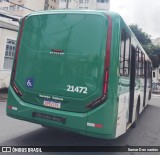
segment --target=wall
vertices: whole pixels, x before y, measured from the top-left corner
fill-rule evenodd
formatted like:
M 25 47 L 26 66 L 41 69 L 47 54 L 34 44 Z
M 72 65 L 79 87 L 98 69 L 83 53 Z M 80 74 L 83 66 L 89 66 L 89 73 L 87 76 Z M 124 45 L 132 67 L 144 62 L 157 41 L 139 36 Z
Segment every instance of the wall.
M 3 69 L 3 65 L 4 61 L 5 51 L 7 38 L 9 39 L 16 40 L 17 36 L 17 32 L 15 31 L 8 30 L 0 28 L 0 36 L 4 36 L 2 37 L 0 37 L 0 88 L 7 87 L 9 86 L 11 71 L 12 70 L 9 70 Z
M 79 0 L 78 1 L 74 0 L 69 0 L 69 7 L 67 8 L 72 9 L 83 9 L 98 10 L 109 10 L 110 8 L 110 1 L 107 2 L 109 3 L 97 3 L 97 0 L 88 0 L 88 2 L 87 4 L 86 2 L 87 0 L 82 0 L 82 3 L 79 2 Z M 59 8 L 62 9 L 66 8 L 66 2 L 64 2 L 64 0 L 63 1 L 62 3 L 62 0 L 59 0 Z
M 24 3 L 25 7 L 29 8 L 36 11 L 44 10 L 44 8 L 45 0 L 25 0 Z M 34 11 L 31 11 L 24 9 L 24 14 L 22 15 L 26 15 L 33 12 Z
M 156 68 L 156 69 L 152 71 L 152 82 L 155 83 L 159 83 L 160 81 L 160 67 L 158 68 Z M 155 73 L 155 78 L 153 75 L 154 71 Z

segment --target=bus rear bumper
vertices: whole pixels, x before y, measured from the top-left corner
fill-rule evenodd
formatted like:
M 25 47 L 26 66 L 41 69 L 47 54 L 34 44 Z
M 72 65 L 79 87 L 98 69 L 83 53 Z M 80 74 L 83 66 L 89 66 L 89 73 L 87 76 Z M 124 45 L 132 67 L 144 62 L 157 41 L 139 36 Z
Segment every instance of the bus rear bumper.
M 99 122 L 92 122 L 90 121 L 95 119 L 91 116 L 96 114 L 93 110 L 91 112 L 83 113 L 72 112 L 64 111 L 53 109 L 48 108 L 35 105 L 24 102 L 19 98 L 11 87 L 10 86 L 8 93 L 10 97 L 8 98 L 7 107 L 6 111 L 8 116 L 18 119 L 43 125 L 43 126 L 59 128 L 72 131 L 81 134 L 98 138 L 111 139 L 115 138 L 114 133 L 107 133 L 106 125 L 102 125 L 102 127 L 95 128 L 97 127 L 95 127 L 90 125 L 96 123 L 100 124 L 104 124 L 103 121 Z M 100 107 L 96 110 L 98 113 L 102 113 L 104 108 Z

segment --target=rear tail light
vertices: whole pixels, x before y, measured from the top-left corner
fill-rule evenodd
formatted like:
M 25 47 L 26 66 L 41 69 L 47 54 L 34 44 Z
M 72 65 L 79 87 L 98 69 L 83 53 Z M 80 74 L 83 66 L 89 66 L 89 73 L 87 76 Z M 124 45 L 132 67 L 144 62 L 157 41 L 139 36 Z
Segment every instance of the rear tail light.
M 103 128 L 103 125 L 101 124 L 95 124 L 95 128 Z
M 12 109 L 12 106 L 8 106 L 8 109 Z
M 110 16 L 108 16 L 108 24 L 109 22 L 108 27 L 107 39 L 106 48 L 106 54 L 105 58 L 104 71 L 104 78 L 103 87 L 103 91 L 102 96 L 86 106 L 88 108 L 93 108 L 103 103 L 107 98 L 108 89 L 109 73 L 110 57 L 111 40 L 112 34 L 112 20 Z
M 24 26 L 25 18 L 22 19 L 22 20 L 20 29 L 18 38 L 17 43 L 17 47 L 16 48 L 14 61 L 13 66 L 11 78 L 11 84 L 14 90 L 17 94 L 17 95 L 22 96 L 23 96 L 23 95 L 18 88 L 15 83 L 16 68 L 17 67 L 18 57 L 20 46 L 21 39 Z
M 12 86 L 14 90 L 18 96 L 23 96 L 23 95 L 20 90 L 19 90 L 15 84 L 12 84 Z
M 105 74 L 104 86 L 103 93 L 106 94 L 107 94 L 107 90 L 108 82 L 108 77 L 109 75 L 107 70 Z

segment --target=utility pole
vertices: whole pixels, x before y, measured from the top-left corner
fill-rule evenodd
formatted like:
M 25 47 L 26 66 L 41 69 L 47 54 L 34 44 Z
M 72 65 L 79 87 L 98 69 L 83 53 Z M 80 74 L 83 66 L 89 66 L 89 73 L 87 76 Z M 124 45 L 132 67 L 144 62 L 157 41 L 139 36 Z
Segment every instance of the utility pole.
M 66 0 L 66 9 L 68 9 L 69 1 L 70 0 Z

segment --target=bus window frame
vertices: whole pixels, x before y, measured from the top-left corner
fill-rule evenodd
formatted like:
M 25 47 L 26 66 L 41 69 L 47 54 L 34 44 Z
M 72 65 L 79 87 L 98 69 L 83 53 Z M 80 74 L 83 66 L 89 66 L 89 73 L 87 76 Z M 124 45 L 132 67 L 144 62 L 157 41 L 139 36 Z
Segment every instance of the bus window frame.
M 129 77 L 130 67 L 130 60 L 131 44 L 131 37 L 124 28 L 122 28 L 121 33 L 120 40 L 121 38 L 120 43 L 120 48 L 119 63 L 119 72 L 120 76 L 122 76 Z M 128 39 L 129 41 L 129 46 L 128 59 L 126 59 L 126 50 L 127 52 L 126 45 Z M 121 37 L 124 37 L 124 44 L 122 44 L 123 38 Z M 126 66 L 127 60 L 128 61 L 127 68 Z M 122 45 L 124 46 L 122 50 Z M 125 73 L 127 70 L 127 74 Z M 122 51 L 123 49 L 123 53 Z M 121 64 L 122 62 L 122 66 Z
M 137 60 L 136 67 L 136 77 L 140 78 L 144 78 L 144 67 L 145 63 L 144 65 L 145 61 L 145 55 L 139 47 L 137 47 L 136 52 L 137 52 L 136 55 L 136 62 Z M 137 57 L 138 55 L 138 59 Z

